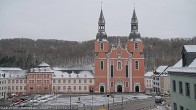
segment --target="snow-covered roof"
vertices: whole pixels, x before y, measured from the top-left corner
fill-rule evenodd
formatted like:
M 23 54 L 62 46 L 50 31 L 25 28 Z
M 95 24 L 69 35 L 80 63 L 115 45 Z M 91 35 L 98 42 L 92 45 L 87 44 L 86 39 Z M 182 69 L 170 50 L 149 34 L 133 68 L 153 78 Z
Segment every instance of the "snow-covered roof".
M 50 67 L 41 67 L 39 68 L 32 68 L 31 67 L 30 72 L 53 72 L 52 68 Z
M 148 72 L 143 75 L 145 76 L 152 76 L 153 74 L 153 72 Z
M 196 67 L 196 58 L 195 58 L 188 67 Z
M 44 62 L 42 62 L 37 66 L 40 67 L 49 67 L 50 65 Z
M 181 59 L 172 67 L 182 67 L 182 59 Z
M 169 66 L 159 66 L 156 70 L 156 72 L 160 73 L 164 72 L 164 70 Z
M 196 67 L 171 67 L 167 70 L 170 72 L 176 72 L 183 73 L 181 72 L 186 73 L 196 73 Z
M 54 71 L 53 79 L 54 78 L 94 78 L 94 75 L 89 71 L 82 71 L 77 74 L 75 73 L 74 72 L 73 70 L 72 73 L 68 74 L 70 73 L 59 71 Z
M 26 70 L 22 70 L 16 71 L 8 70 L 10 71 L 4 71 L 5 75 L 5 78 L 25 78 L 27 71 Z
M 15 67 L 0 67 L 0 70 L 5 71 L 14 70 L 12 71 L 23 70 L 21 68 Z
M 188 52 L 196 52 L 196 45 L 184 45 L 185 50 Z

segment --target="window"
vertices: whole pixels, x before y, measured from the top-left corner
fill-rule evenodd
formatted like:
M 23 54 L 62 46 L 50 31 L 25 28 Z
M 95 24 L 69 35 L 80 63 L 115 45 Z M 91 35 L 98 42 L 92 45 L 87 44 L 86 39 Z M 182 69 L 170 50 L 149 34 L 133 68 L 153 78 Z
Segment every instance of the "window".
M 113 65 L 111 65 L 111 77 L 113 77 Z
M 84 83 L 86 83 L 86 79 L 84 79 Z
M 66 83 L 66 80 L 64 78 L 63 83 Z
M 92 83 L 92 79 L 90 79 L 90 83 Z
M 173 110 L 177 110 L 177 105 L 174 101 L 173 106 Z
M 100 63 L 100 69 L 103 70 L 104 68 L 103 69 L 104 66 L 104 62 L 102 60 Z
M 182 82 L 179 82 L 179 94 L 183 94 Z
M 61 80 L 59 78 L 58 83 L 61 83 Z
M 128 65 L 126 65 L 126 77 L 128 77 Z
M 184 110 L 184 107 L 182 106 L 180 106 L 180 110 Z
M 12 86 L 12 90 L 14 90 L 14 86 Z
M 74 86 L 74 90 L 76 90 L 76 86 Z
M 22 90 L 22 86 L 20 86 L 20 90 Z
M 79 78 L 79 83 L 81 83 L 81 80 Z
M 66 90 L 66 86 L 63 86 L 63 90 Z
M 26 86 L 24 86 L 24 90 L 26 90 Z
M 86 86 L 84 86 L 84 90 L 86 90 Z
M 185 83 L 186 96 L 190 97 L 190 84 L 189 83 Z
M 58 90 L 60 90 L 60 86 L 58 86 Z
M 134 49 L 137 50 L 138 50 L 138 43 L 134 43 Z
M 53 79 L 53 83 L 55 83 L 55 79 Z
M 13 83 L 16 81 L 12 80 L 12 84 Z
M 16 86 L 16 90 L 18 90 L 18 86 Z
M 68 80 L 68 83 L 71 83 L 71 80 Z
M 127 81 L 125 85 L 126 85 L 127 88 L 129 85 L 129 83 Z
M 81 90 L 81 86 L 79 86 L 79 90 Z
M 76 83 L 76 80 L 74 78 L 74 83 Z
M 194 96 L 196 100 L 196 84 L 194 84 Z
M 174 79 L 172 82 L 173 92 L 176 92 L 176 83 Z
M 53 86 L 53 90 L 55 90 L 55 86 Z
M 100 50 L 104 50 L 104 44 L 102 43 L 100 43 Z
M 111 82 L 111 87 L 113 87 L 113 82 Z
M 9 83 L 12 81 L 8 80 L 8 84 Z
M 26 80 L 24 80 L 24 83 L 26 83 Z
M 122 65 L 121 61 L 118 61 L 117 64 L 117 70 L 120 70 L 118 71 L 122 70 Z
M 135 61 L 135 70 L 138 70 L 139 68 L 139 61 Z
M 17 83 L 20 81 L 16 80 L 16 84 Z

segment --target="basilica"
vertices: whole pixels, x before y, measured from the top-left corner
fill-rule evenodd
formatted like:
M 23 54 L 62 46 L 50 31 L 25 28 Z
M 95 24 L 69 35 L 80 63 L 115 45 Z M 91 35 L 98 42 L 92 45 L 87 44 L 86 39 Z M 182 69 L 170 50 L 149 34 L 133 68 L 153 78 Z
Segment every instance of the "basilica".
M 98 32 L 96 36 L 96 40 L 94 44 L 95 46 L 94 70 L 94 92 L 97 93 L 121 92 L 144 92 L 144 62 L 143 47 L 143 43 L 139 32 L 138 31 L 138 21 L 135 10 L 134 8 L 133 14 L 131 20 L 131 31 L 128 38 L 127 42 L 124 48 L 122 46 L 120 42 L 116 46 L 112 44 L 108 41 L 108 39 L 107 35 L 105 31 L 105 20 L 102 8 L 101 11 L 98 23 Z

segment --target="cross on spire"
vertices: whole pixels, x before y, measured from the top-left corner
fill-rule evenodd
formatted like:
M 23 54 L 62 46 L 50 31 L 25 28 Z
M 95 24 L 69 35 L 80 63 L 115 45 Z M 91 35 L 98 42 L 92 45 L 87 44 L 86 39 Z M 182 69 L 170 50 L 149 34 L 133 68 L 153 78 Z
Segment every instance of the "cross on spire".
M 101 2 L 101 10 L 102 8 L 103 2 L 101 1 L 103 0 L 101 0 L 100 4 Z

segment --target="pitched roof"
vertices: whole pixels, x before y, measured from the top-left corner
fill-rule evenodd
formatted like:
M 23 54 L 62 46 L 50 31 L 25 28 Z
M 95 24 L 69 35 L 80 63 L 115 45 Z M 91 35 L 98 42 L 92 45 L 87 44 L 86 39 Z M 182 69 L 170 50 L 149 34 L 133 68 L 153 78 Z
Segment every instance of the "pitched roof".
M 42 62 L 37 66 L 40 67 L 49 67 L 50 65 L 44 62 Z
M 172 67 L 182 67 L 182 59 L 181 59 Z
M 196 58 L 195 58 L 188 67 L 196 67 Z
M 15 67 L 0 67 L 0 70 L 5 71 L 6 71 L 13 70 L 11 71 L 23 70 L 21 68 Z
M 196 52 L 196 45 L 184 45 L 185 50 L 188 52 Z
M 143 75 L 145 76 L 152 76 L 153 74 L 153 72 L 148 72 Z

